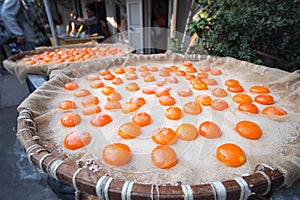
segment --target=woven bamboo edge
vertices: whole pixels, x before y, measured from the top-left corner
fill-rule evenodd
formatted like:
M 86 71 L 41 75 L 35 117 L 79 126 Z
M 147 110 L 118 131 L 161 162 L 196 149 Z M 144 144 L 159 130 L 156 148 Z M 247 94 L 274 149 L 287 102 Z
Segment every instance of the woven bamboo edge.
M 36 129 L 32 113 L 28 110 L 24 109 L 19 112 L 17 123 L 18 130 L 17 137 L 24 149 L 29 160 L 32 164 L 41 168 L 41 170 L 47 173 L 58 180 L 75 188 L 76 193 L 80 192 L 96 196 L 100 199 L 134 199 L 138 200 L 147 199 L 171 199 L 175 200 L 180 199 L 188 200 L 197 199 L 248 199 L 249 196 L 263 196 L 269 194 L 270 192 L 279 188 L 284 184 L 284 175 L 277 169 L 273 169 L 265 165 L 258 165 L 253 174 L 239 177 L 233 180 L 230 180 L 208 184 L 192 185 L 159 185 L 143 184 L 110 178 L 105 171 L 101 171 L 96 174 L 85 168 L 80 168 L 71 162 L 65 162 L 53 156 L 50 152 L 40 145 L 40 141 L 39 137 L 36 133 Z

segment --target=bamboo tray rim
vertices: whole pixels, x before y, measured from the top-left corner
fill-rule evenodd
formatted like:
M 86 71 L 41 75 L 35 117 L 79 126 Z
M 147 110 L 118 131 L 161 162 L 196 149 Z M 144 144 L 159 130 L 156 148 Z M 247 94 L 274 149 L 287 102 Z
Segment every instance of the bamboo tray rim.
M 270 192 L 279 188 L 284 184 L 284 176 L 279 170 L 263 164 L 258 164 L 253 173 L 254 174 L 240 176 L 232 180 L 195 185 L 184 185 L 179 183 L 175 185 L 162 185 L 144 184 L 115 179 L 108 176 L 105 171 L 95 173 L 88 169 L 78 167 L 75 162 L 65 161 L 55 157 L 39 143 L 40 138 L 36 133 L 35 123 L 33 119 L 33 114 L 27 109 L 20 110 L 17 122 L 18 129 L 17 134 L 18 139 L 25 150 L 29 162 L 38 167 L 43 171 L 58 180 L 74 187 L 75 191 L 97 196 L 101 199 L 182 199 L 189 200 L 201 198 L 208 199 L 248 199 L 250 195 L 259 196 L 263 196 L 269 194 Z

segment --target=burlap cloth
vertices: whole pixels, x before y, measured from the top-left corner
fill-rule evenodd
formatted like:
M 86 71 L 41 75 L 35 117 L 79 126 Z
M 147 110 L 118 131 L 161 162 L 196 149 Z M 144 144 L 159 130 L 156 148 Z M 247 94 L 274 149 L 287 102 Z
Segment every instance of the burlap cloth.
M 52 52 L 56 49 L 82 48 L 86 47 L 91 48 L 95 48 L 97 47 L 101 49 L 107 47 L 116 48 L 114 47 L 123 49 L 125 54 L 130 52 L 134 49 L 130 46 L 125 44 L 118 43 L 110 44 L 102 43 L 98 43 L 92 40 L 92 42 L 70 45 L 65 45 L 53 47 L 37 47 L 34 51 L 30 51 L 22 52 L 9 58 L 3 62 L 4 68 L 9 72 L 17 77 L 22 84 L 26 79 L 26 74 L 35 74 L 48 76 L 51 72 L 51 71 L 59 69 L 63 69 L 69 66 L 72 62 L 66 62 L 59 64 L 48 64 L 28 65 L 21 61 L 24 57 L 32 56 L 36 54 L 40 54 L 46 51 Z M 89 59 L 79 63 L 83 64 L 87 64 L 91 62 L 96 62 L 105 59 L 121 56 L 119 53 L 114 56 L 110 55 L 99 58 Z
M 233 136 L 226 136 L 227 126 L 232 125 L 231 119 L 246 119 L 250 118 L 254 121 L 260 124 L 265 133 L 258 141 L 249 141 L 243 138 L 239 137 L 233 141 L 246 149 L 247 163 L 241 167 L 235 168 L 227 167 L 215 159 L 214 153 L 209 152 L 211 159 L 208 160 L 198 159 L 193 155 L 192 161 L 196 164 L 197 170 L 190 169 L 190 165 L 186 162 L 180 161 L 174 169 L 166 170 L 151 171 L 151 173 L 140 173 L 139 176 L 149 176 L 144 178 L 145 181 L 154 182 L 158 177 L 163 181 L 172 181 L 178 180 L 188 184 L 195 184 L 227 180 L 246 173 L 251 174 L 257 165 L 262 164 L 279 169 L 283 174 L 285 178 L 285 185 L 289 186 L 300 177 L 300 79 L 300 70 L 290 73 L 275 69 L 270 68 L 241 61 L 230 57 L 218 58 L 201 57 L 200 61 L 194 62 L 194 66 L 201 66 L 206 65 L 222 69 L 224 77 L 238 78 L 244 87 L 248 90 L 250 85 L 264 85 L 270 88 L 276 100 L 275 105 L 283 108 L 288 112 L 287 116 L 269 119 L 261 114 L 251 115 L 238 112 L 229 108 L 226 114 L 223 132 L 224 141 L 216 141 L 217 145 L 221 143 L 232 141 Z M 110 61 L 104 60 L 103 62 L 86 65 L 75 63 L 63 72 L 54 70 L 49 81 L 43 85 L 33 93 L 18 107 L 18 111 L 25 109 L 32 111 L 37 128 L 38 135 L 42 138 L 42 144 L 56 156 L 82 161 L 86 159 L 100 159 L 101 151 L 91 154 L 95 149 L 92 147 L 84 148 L 84 150 L 70 151 L 66 150 L 62 145 L 63 135 L 67 134 L 62 128 L 59 122 L 59 117 L 63 112 L 57 108 L 58 103 L 67 98 L 72 96 L 73 92 L 66 92 L 63 88 L 65 83 L 79 78 L 91 73 L 96 72 L 108 65 Z M 129 59 L 119 58 L 115 60 L 114 66 L 140 65 L 153 63 L 158 66 L 175 64 L 180 65 L 182 61 L 187 59 L 186 56 L 175 54 L 160 54 L 156 55 L 140 56 L 131 55 Z M 129 171 L 126 167 L 120 170 L 109 167 L 99 166 L 106 169 L 110 175 L 117 173 L 116 178 L 123 178 L 140 182 L 144 181 L 127 172 Z M 101 142 L 93 141 L 97 148 L 101 146 Z M 196 147 L 191 146 L 192 150 L 200 145 L 204 145 L 205 150 L 205 144 L 195 143 Z M 147 168 L 149 163 L 145 162 L 148 165 L 142 166 Z M 76 104 L 81 105 L 79 100 Z M 109 132 L 115 131 L 110 128 Z M 205 157 L 202 153 L 198 155 Z M 224 83 L 225 80 L 218 80 Z M 206 116 L 200 119 L 205 120 Z M 120 175 L 120 171 L 125 173 Z M 156 119 L 161 116 L 155 116 Z M 206 139 L 205 142 L 210 143 Z M 102 98 L 100 101 L 104 102 Z

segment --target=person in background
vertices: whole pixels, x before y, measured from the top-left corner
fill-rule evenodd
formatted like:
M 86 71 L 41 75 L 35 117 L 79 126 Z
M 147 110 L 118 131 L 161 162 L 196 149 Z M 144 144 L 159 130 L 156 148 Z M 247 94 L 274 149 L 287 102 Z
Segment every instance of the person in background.
M 94 15 L 96 14 L 95 5 L 91 3 L 90 3 L 86 5 L 86 10 L 88 17 L 89 18 L 82 18 L 78 17 L 77 20 L 77 21 L 86 26 L 86 34 L 91 35 L 102 35 L 102 30 L 100 20 Z
M 47 35 L 46 34 L 45 28 L 46 22 L 42 13 L 34 1 L 35 0 L 27 0 L 27 10 L 29 14 L 31 20 L 33 24 L 35 37 L 36 46 L 46 46 L 50 45 L 50 41 Z
M 16 44 L 19 49 L 23 51 L 33 50 L 36 46 L 35 38 L 34 29 L 32 22 L 31 22 L 29 14 L 26 7 L 26 3 L 24 1 L 20 0 L 4 0 L 1 10 L 1 16 L 4 21 L 8 27 L 9 29 L 17 38 Z

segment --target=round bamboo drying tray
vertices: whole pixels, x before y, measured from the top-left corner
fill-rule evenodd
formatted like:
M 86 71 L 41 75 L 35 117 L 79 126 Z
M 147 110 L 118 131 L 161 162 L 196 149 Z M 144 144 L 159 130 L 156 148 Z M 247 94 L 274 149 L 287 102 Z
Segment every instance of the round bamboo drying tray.
M 86 168 L 79 168 L 73 161 L 64 161 L 54 156 L 44 147 L 39 144 L 39 138 L 36 132 L 35 123 L 32 114 L 29 110 L 24 109 L 19 112 L 18 123 L 18 129 L 17 136 L 23 147 L 30 162 L 37 166 L 42 170 L 58 180 L 74 187 L 78 194 L 80 192 L 91 195 L 96 196 L 101 199 L 181 199 L 189 200 L 194 199 L 246 199 L 249 197 L 254 198 L 266 195 L 282 186 L 284 182 L 284 175 L 278 170 L 262 165 L 258 165 L 253 174 L 239 177 L 233 180 L 196 185 L 160 185 L 142 184 L 121 180 L 113 179 L 107 176 L 106 172 L 102 171 L 95 173 Z

